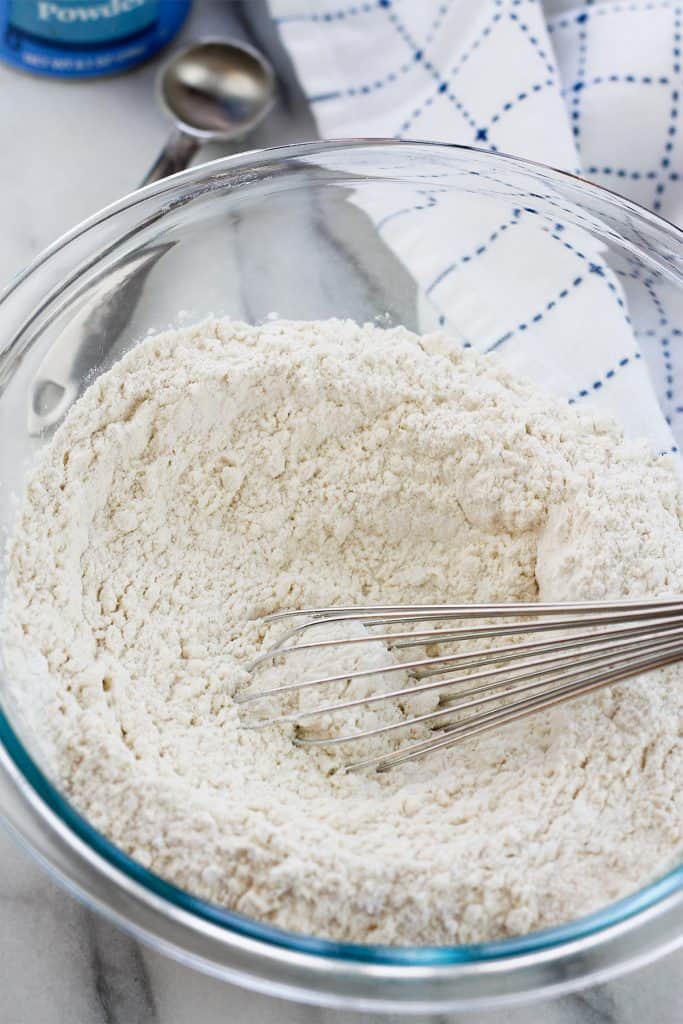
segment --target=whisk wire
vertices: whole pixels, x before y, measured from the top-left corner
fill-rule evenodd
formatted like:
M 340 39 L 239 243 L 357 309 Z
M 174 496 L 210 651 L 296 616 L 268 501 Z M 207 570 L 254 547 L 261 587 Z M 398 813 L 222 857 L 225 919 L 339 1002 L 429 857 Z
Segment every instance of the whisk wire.
M 344 765 L 349 771 L 371 766 L 382 770 L 426 754 L 619 681 L 683 659 L 683 601 L 680 597 L 640 601 L 518 604 L 337 607 L 280 612 L 266 618 L 269 623 L 303 616 L 306 621 L 287 631 L 274 646 L 251 662 L 250 671 L 300 655 L 351 648 L 355 645 L 385 644 L 388 654 L 405 648 L 484 641 L 495 644 L 489 649 L 459 650 L 406 661 L 394 656 L 388 663 L 301 679 L 260 690 L 249 690 L 235 699 L 248 705 L 324 688 L 403 672 L 408 685 L 373 690 L 359 696 L 339 696 L 314 708 L 301 708 L 252 721 L 251 727 L 260 728 L 287 722 L 295 725 L 297 746 L 336 746 L 404 730 L 423 727 L 438 731 L 438 735 Z M 391 700 L 401 705 L 402 717 L 376 726 L 330 735 L 314 727 L 316 719 Z M 406 700 L 438 692 L 438 707 L 410 716 L 403 706 Z M 315 627 L 339 628 L 353 623 L 354 635 L 327 636 L 318 640 L 302 639 Z M 445 627 L 445 621 L 504 618 L 514 621 Z M 525 634 L 544 634 L 540 640 L 516 641 Z M 494 646 L 505 637 L 514 641 L 504 646 Z M 417 624 L 422 628 L 406 629 L 408 624 Z M 399 632 L 383 628 L 401 626 Z
M 493 680 L 448 698 L 448 704 L 433 711 L 371 729 L 331 738 L 325 736 L 298 738 L 298 745 L 330 745 L 382 734 L 450 716 L 460 711 L 483 705 L 502 698 L 508 699 L 516 695 L 548 683 L 548 674 L 557 679 L 556 670 L 569 660 L 564 657 L 559 656 L 548 659 L 547 665 L 532 672 L 526 672 L 526 667 L 517 675 L 505 677 L 505 685 L 514 683 L 521 679 L 525 680 L 521 686 L 511 686 L 500 693 L 501 682 Z M 603 653 L 586 659 L 580 667 L 566 672 L 563 677 L 564 681 L 583 675 L 585 665 L 610 665 L 614 669 L 630 664 L 638 665 L 628 658 L 613 660 Z M 442 685 L 452 685 L 500 675 L 501 669 L 445 681 Z M 342 708 L 338 705 L 316 712 L 301 713 L 300 718 L 329 711 L 338 711 Z M 659 653 L 683 646 L 680 640 L 659 649 Z M 455 705 L 450 700 L 459 700 Z M 653 644 L 647 650 L 653 651 Z M 555 669 L 550 669 L 550 665 L 555 665 Z M 357 703 L 366 703 L 361 699 Z
M 670 656 L 661 656 L 617 672 L 612 669 L 572 684 L 564 684 L 536 697 L 530 697 L 507 707 L 494 710 L 458 724 L 463 728 L 457 733 L 458 726 L 454 726 L 439 737 L 406 746 L 391 754 L 383 754 L 345 765 L 343 770 L 350 772 L 374 765 L 378 771 L 385 771 L 404 762 L 453 745 L 493 728 L 514 722 L 533 713 L 548 709 L 559 704 L 629 678 L 640 673 L 673 664 L 683 658 L 683 647 L 678 647 Z

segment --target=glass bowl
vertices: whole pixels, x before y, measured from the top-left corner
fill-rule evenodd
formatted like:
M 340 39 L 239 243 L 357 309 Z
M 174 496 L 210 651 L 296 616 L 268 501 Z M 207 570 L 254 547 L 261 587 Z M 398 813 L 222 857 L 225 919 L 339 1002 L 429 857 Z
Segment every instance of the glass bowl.
M 400 253 L 424 251 L 435 267 L 475 257 L 480 247 L 465 251 L 467 239 L 480 235 L 482 246 L 500 246 L 489 300 L 494 311 L 500 284 L 537 279 L 546 239 L 557 235 L 559 248 L 592 265 L 595 260 L 617 280 L 615 297 L 627 304 L 664 411 L 663 424 L 677 430 L 673 377 L 676 308 L 683 308 L 683 236 L 678 229 L 619 196 L 570 175 L 510 157 L 443 145 L 373 140 L 306 144 L 220 159 L 134 193 L 77 227 L 47 250 L 9 287 L 0 303 L 2 350 L 0 357 L 0 504 L 3 530 L 10 531 L 25 476 L 40 449 L 82 389 L 151 330 L 217 313 L 256 322 L 274 313 L 295 320 L 342 316 L 423 330 L 448 322 L 434 285 Z M 646 962 L 683 942 L 683 865 L 593 915 L 541 932 L 475 946 L 394 948 L 341 944 L 288 933 L 207 903 L 152 874 L 95 831 L 64 798 L 50 772 L 28 709 L 13 700 L 4 670 L 0 684 L 0 808 L 12 829 L 61 882 L 92 906 L 156 948 L 215 975 L 258 990 L 320 1004 L 418 1012 L 502 1005 L 583 986 Z M 560 345 L 524 369 L 547 383 L 549 372 L 560 392 L 565 382 Z M 654 419 L 646 374 L 630 379 L 642 433 Z M 507 247 L 500 243 L 501 227 L 525 211 L 525 227 Z M 590 400 L 593 385 L 578 391 L 571 400 Z

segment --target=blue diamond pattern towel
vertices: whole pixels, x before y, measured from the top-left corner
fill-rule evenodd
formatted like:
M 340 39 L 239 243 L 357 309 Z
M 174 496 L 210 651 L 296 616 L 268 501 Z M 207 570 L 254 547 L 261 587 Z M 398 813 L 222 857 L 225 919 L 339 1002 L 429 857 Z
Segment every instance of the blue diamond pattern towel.
M 271 0 L 270 8 L 309 100 L 322 138 L 373 136 L 454 142 L 510 153 L 581 173 L 676 221 L 683 221 L 683 168 L 679 155 L 678 125 L 683 5 L 663 0 L 623 2 L 551 0 Z M 616 416 L 631 435 L 645 435 L 661 453 L 677 451 L 673 437 L 683 429 L 683 389 L 677 398 L 676 382 L 683 372 L 676 362 L 683 317 L 669 292 L 664 302 L 656 280 L 638 275 L 626 261 L 621 268 L 605 262 L 600 247 L 561 223 L 542 232 L 528 224 L 534 210 L 517 209 L 505 221 L 487 220 L 462 197 L 430 203 L 418 216 L 411 210 L 368 208 L 386 241 L 415 276 L 438 322 L 466 345 L 496 353 L 517 371 L 542 366 L 548 387 L 571 402 L 589 404 Z M 459 230 L 447 262 L 435 263 L 428 233 L 442 230 L 445 202 L 452 203 Z M 634 302 L 639 304 L 637 338 L 628 314 Z M 526 253 L 523 261 L 510 258 L 515 251 Z

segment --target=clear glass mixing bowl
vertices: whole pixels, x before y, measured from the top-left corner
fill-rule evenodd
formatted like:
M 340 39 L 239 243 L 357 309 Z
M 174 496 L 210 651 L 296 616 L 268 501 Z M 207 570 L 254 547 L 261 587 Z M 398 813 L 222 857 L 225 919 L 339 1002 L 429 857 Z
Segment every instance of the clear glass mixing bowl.
M 622 281 L 636 332 L 642 340 L 664 403 L 671 402 L 672 328 L 664 343 L 652 323 L 653 295 L 660 322 L 683 304 L 683 236 L 678 229 L 618 196 L 569 175 L 512 158 L 444 145 L 361 141 L 308 144 L 237 156 L 199 167 L 125 197 L 57 242 L 11 285 L 0 303 L 0 501 L 3 528 L 9 532 L 26 472 L 71 403 L 90 382 L 151 329 L 214 313 L 257 321 L 271 314 L 302 319 L 338 316 L 402 323 L 417 331 L 435 325 L 441 316 L 429 289 L 418 283 L 397 254 L 402 245 L 419 249 L 422 223 L 437 265 L 446 266 L 460 235 L 475 225 L 504 224 L 524 208 L 529 225 L 500 256 L 491 302 L 502 279 L 543 272 L 534 262 L 533 233 L 562 231 L 583 260 L 596 252 Z M 323 1004 L 419 1011 L 509 1004 L 532 996 L 564 991 L 643 963 L 683 942 L 683 864 L 637 892 L 586 917 L 543 932 L 476 946 L 397 948 L 346 945 L 290 934 L 209 904 L 155 876 L 100 835 L 71 807 L 50 775 L 29 713 L 10 697 L 5 676 L 0 680 L 0 808 L 12 828 L 55 875 L 88 903 L 157 948 L 213 974 L 259 990 Z M 435 205 L 442 230 L 433 232 Z M 664 408 L 675 429 L 675 409 Z M 554 353 L 545 352 L 545 375 Z

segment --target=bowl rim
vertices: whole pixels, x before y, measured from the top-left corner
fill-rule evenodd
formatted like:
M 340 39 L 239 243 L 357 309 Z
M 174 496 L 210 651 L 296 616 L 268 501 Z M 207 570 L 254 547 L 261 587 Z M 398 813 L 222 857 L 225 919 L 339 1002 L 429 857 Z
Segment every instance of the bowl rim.
M 252 149 L 202 162 L 152 183 L 133 189 L 82 220 L 59 236 L 13 276 L 0 291 L 0 303 L 4 302 L 24 281 L 61 250 L 99 224 L 151 197 L 166 192 L 220 170 L 232 171 L 247 166 L 256 167 L 271 160 L 273 156 L 283 159 L 297 158 L 338 151 L 385 148 L 406 149 L 413 147 L 447 152 L 452 151 L 474 154 L 492 162 L 499 161 L 525 169 L 542 172 L 563 181 L 573 181 L 589 193 L 607 197 L 607 202 L 617 201 L 621 208 L 628 209 L 651 224 L 659 226 L 683 247 L 683 228 L 658 213 L 610 188 L 574 172 L 535 160 L 520 157 L 505 151 L 492 151 L 469 145 L 426 140 L 401 139 L 369 136 L 309 141 Z
M 0 707 L 0 751 L 6 772 L 19 775 L 35 797 L 101 860 L 143 888 L 151 896 L 218 927 L 233 936 L 240 936 L 268 949 L 284 949 L 311 958 L 344 963 L 346 967 L 366 965 L 382 972 L 398 969 L 404 977 L 406 970 L 442 972 L 463 965 L 491 966 L 523 961 L 527 956 L 541 954 L 556 960 L 565 952 L 577 949 L 584 952 L 602 941 L 609 941 L 626 926 L 629 930 L 659 910 L 666 912 L 673 903 L 683 908 L 683 863 L 634 893 L 591 914 L 557 926 L 515 937 L 484 943 L 449 946 L 380 946 L 339 942 L 288 932 L 205 901 L 173 885 L 132 859 L 88 823 L 38 768 Z M 317 141 L 253 150 L 210 161 L 133 191 L 81 222 L 42 251 L 0 294 L 0 307 L 33 275 L 65 248 L 98 226 L 154 196 L 181 191 L 188 185 L 214 181 L 271 163 L 274 158 L 283 162 L 337 151 L 419 148 L 447 153 L 453 151 L 469 152 L 494 164 L 501 162 L 543 174 L 559 181 L 572 180 L 584 192 L 602 197 L 663 230 L 683 255 L 683 231 L 669 221 L 613 191 L 578 175 L 504 153 L 493 153 L 476 147 L 423 141 L 371 138 Z

